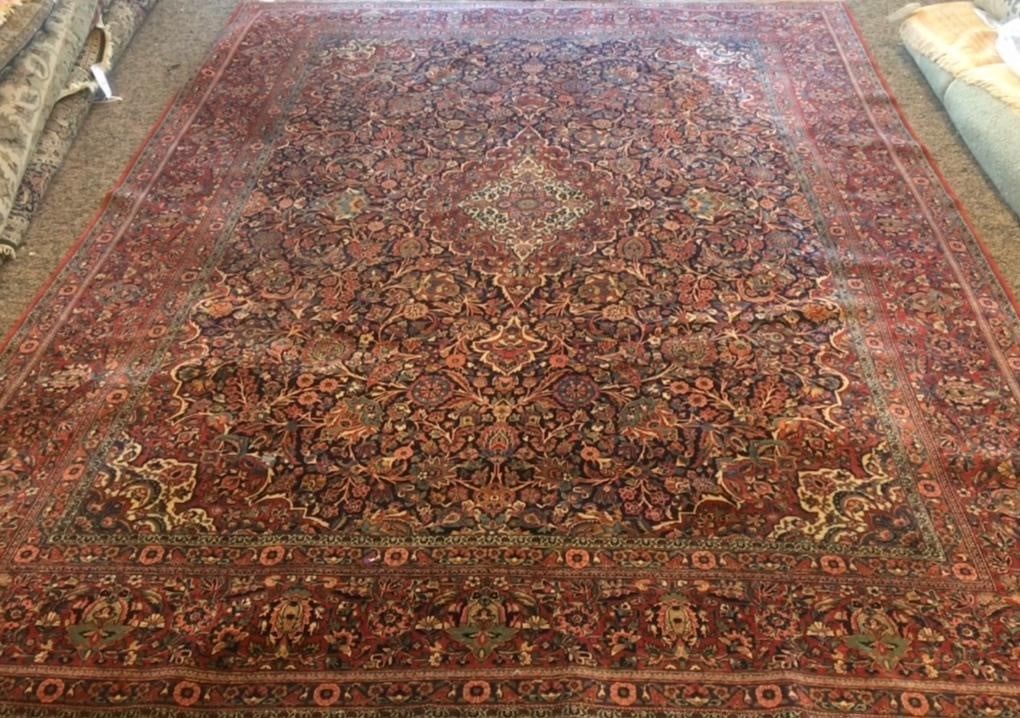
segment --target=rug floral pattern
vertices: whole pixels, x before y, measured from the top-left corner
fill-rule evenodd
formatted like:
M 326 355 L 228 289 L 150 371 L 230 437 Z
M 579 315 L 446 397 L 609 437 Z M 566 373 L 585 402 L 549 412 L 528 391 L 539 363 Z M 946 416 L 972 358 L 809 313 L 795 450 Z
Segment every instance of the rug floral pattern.
M 946 192 L 890 104 L 843 7 L 835 3 L 719 6 L 428 8 L 287 3 L 244 6 L 195 82 L 156 132 L 82 246 L 8 344 L 0 366 L 0 531 L 7 549 L 0 572 L 0 716 L 132 705 L 160 716 L 212 711 L 294 716 L 341 709 L 428 715 L 1005 715 L 1019 710 L 1017 560 L 1020 320 Z

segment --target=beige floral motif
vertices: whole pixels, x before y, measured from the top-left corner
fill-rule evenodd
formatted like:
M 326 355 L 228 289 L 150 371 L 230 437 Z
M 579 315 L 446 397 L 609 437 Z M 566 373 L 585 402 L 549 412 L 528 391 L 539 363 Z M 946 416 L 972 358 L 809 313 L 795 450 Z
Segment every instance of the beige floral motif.
M 887 494 L 890 485 L 895 480 L 887 474 L 880 458 L 884 447 L 880 447 L 865 455 L 862 464 L 864 472 L 860 477 L 841 467 L 798 472 L 797 495 L 802 509 L 816 516 L 810 522 L 794 516 L 783 517 L 772 532 L 771 538 L 789 538 L 799 534 L 817 541 L 839 542 L 857 534 L 862 534 L 871 529 L 868 518 L 872 512 L 889 510 L 893 505 Z
M 214 531 L 214 524 L 205 509 L 183 507 L 194 498 L 197 475 L 197 465 L 168 458 L 152 458 L 139 465 L 135 464 L 142 452 L 142 446 L 128 439 L 118 455 L 110 464 L 109 473 L 105 473 L 97 480 L 96 487 L 103 489 L 108 499 L 106 507 L 97 507 L 113 525 L 122 520 L 136 527 L 148 525 L 153 532 L 187 530 Z

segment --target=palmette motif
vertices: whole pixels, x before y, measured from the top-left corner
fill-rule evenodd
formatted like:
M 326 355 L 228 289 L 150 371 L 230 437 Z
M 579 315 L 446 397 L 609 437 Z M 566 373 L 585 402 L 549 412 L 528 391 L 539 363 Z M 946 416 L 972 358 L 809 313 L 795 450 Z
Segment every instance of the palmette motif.
M 297 715 L 326 708 L 506 715 L 614 715 L 816 714 L 1007 715 L 1020 709 L 1017 682 L 1017 315 L 892 108 L 838 4 L 698 7 L 366 8 L 320 4 L 245 7 L 195 83 L 153 137 L 123 189 L 3 355 L 0 529 L 8 549 L 0 575 L 0 705 L 98 708 L 122 705 Z

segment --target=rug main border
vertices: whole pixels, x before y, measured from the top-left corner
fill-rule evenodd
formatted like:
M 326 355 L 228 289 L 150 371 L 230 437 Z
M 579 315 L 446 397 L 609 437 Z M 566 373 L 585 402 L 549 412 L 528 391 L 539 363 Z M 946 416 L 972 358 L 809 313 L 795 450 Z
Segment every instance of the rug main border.
M 245 36 L 235 25 L 246 19 L 254 21 L 263 10 L 276 10 L 292 7 L 319 7 L 333 5 L 348 7 L 358 5 L 377 6 L 373 3 L 326 0 L 302 0 L 294 2 L 268 3 L 247 0 L 239 4 L 199 70 L 169 102 L 137 150 L 114 187 L 108 194 L 88 225 L 37 294 L 23 314 L 0 343 L 0 353 L 6 352 L 35 309 L 46 297 L 67 266 L 91 237 L 96 228 L 128 183 L 141 160 L 176 108 L 223 42 L 234 32 L 239 32 L 238 40 Z M 974 225 L 962 202 L 952 189 L 930 152 L 912 128 L 863 36 L 856 18 L 847 3 L 828 0 L 721 0 L 728 5 L 803 5 L 807 6 L 830 5 L 841 6 L 854 28 L 858 42 L 868 57 L 872 70 L 880 81 L 904 128 L 924 155 L 927 165 L 939 179 L 942 189 L 950 198 L 998 283 L 999 288 L 1008 299 L 1014 312 L 1020 313 L 1016 297 Z M 641 718 L 664 715 L 735 716 L 803 716 L 832 714 L 797 708 L 774 711 L 704 713 L 692 708 L 689 712 L 670 708 L 668 712 L 648 711 L 627 711 L 578 705 L 573 707 L 540 709 L 523 707 L 491 708 L 438 708 L 428 715 L 443 716 L 512 716 L 525 712 L 530 715 L 567 716 L 609 716 L 626 715 Z M 915 682 L 909 687 L 919 690 L 930 690 L 941 683 L 942 689 L 962 694 L 1020 696 L 1020 687 L 940 681 Z M 27 707 L 23 703 L 10 706 L 0 705 L 0 716 L 94 716 L 96 711 L 84 708 L 63 708 Z M 784 685 L 797 686 L 815 683 L 830 685 L 836 681 L 790 671 L 762 673 L 759 680 L 775 681 Z M 256 713 L 264 718 L 279 717 L 320 716 L 327 710 L 334 715 L 347 715 L 348 711 L 335 706 L 331 709 L 299 709 L 260 710 Z M 188 711 L 172 708 L 156 707 L 152 708 L 102 709 L 111 713 L 123 710 L 133 715 L 145 715 L 153 718 L 202 714 L 204 710 Z M 389 4 L 427 8 L 458 7 L 479 5 L 487 7 L 521 7 L 521 3 L 507 2 L 457 3 L 453 2 L 433 3 L 409 0 L 405 3 L 391 0 Z M 349 715 L 380 716 L 404 715 L 400 709 L 351 709 Z M 649 2 L 634 3 L 627 6 L 668 7 L 678 5 L 714 5 L 720 3 L 700 2 Z M 586 2 L 566 2 L 555 6 L 605 7 L 614 3 Z M 843 679 L 837 682 L 870 686 L 883 681 Z M 231 716 L 252 715 L 250 711 L 219 710 L 216 715 Z M 207 680 L 222 680 L 221 676 L 208 676 Z M 180 671 L 174 675 L 194 674 L 201 673 Z M 905 686 L 903 681 L 893 681 L 896 687 Z M 738 674 L 733 681 L 747 680 Z M 579 671 L 565 670 L 567 674 L 574 675 Z M 135 201 L 139 202 L 145 197 L 143 192 Z M 130 219 L 126 219 L 119 229 L 124 228 Z M 542 3 L 535 3 L 531 8 L 541 7 Z M 876 133 L 885 134 L 876 126 Z M 214 80 L 208 88 L 216 87 Z M 250 12 L 251 18 L 242 17 Z

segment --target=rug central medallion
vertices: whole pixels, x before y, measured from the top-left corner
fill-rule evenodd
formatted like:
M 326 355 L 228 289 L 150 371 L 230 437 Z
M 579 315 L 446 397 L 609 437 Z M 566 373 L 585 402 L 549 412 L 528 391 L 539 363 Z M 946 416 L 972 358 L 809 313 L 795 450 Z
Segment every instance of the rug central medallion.
M 525 129 L 505 146 L 492 150 L 482 159 L 470 160 L 445 173 L 440 183 L 431 191 L 424 224 L 433 230 L 433 241 L 470 260 L 474 268 L 490 276 L 511 303 L 518 307 L 548 276 L 556 276 L 568 268 L 573 259 L 587 256 L 617 240 L 617 232 L 625 226 L 631 209 L 624 184 L 607 171 L 575 157 L 569 149 L 553 145 L 533 131 Z
M 503 179 L 489 184 L 469 196 L 457 206 L 506 246 L 523 262 L 539 247 L 552 240 L 562 231 L 571 230 L 596 204 L 578 188 L 558 178 L 552 170 L 529 156 L 512 167 Z

